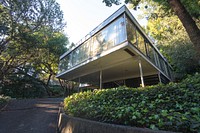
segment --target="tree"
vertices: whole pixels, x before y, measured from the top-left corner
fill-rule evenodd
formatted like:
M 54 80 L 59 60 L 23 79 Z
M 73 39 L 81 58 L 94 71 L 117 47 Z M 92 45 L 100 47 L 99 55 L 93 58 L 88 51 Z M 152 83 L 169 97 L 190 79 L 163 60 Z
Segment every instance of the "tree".
M 35 52 L 39 55 L 32 58 L 33 59 L 29 62 L 32 62 L 32 66 L 33 66 L 35 71 L 37 71 L 40 77 L 46 84 L 48 86 L 53 75 L 55 78 L 55 76 L 58 71 L 59 58 L 63 53 L 67 51 L 67 46 L 69 42 L 67 37 L 63 34 L 58 32 L 54 33 L 50 33 L 52 34 L 46 33 L 45 33 L 41 35 L 42 37 L 40 38 L 45 38 L 42 45 L 37 48 L 39 49 Z
M 174 11 L 175 13 L 179 18 L 186 30 L 190 38 L 190 40 L 191 40 L 198 51 L 200 54 L 200 31 L 195 22 L 192 18 L 191 16 L 184 6 L 181 2 L 180 0 L 168 0 L 169 3 L 171 7 Z
M 27 1 L 17 0 L 3 0 L 1 1 L 0 10 L 1 14 L 0 15 L 1 38 L 0 45 L 0 49 L 1 53 L 5 49 L 7 44 L 13 40 L 19 39 L 17 38 L 20 37 L 20 34 L 27 33 L 31 34 L 32 33 L 39 30 L 44 26 L 49 26 L 53 30 L 61 30 L 65 24 L 64 25 L 63 18 L 63 14 L 58 3 L 55 2 L 55 0 L 47 0 L 49 1 L 43 0 L 31 0 Z
M 31 0 L 27 1 L 15 0 L 2 0 L 0 4 L 0 40 L 0 64 L 1 70 L 0 74 L 5 75 L 11 68 L 15 68 L 20 66 L 26 63 L 28 59 L 35 55 L 34 51 L 30 52 L 30 50 L 38 44 L 42 41 L 37 38 L 36 33 L 40 31 L 45 27 L 48 27 L 48 32 L 61 31 L 65 25 L 63 18 L 63 14 L 58 3 L 55 2 L 55 0 Z M 16 62 L 13 60 L 17 60 Z
M 195 50 L 194 46 L 191 46 L 191 42 L 186 31 L 177 16 L 173 14 L 166 13 L 157 3 L 153 2 L 147 4 L 152 8 L 150 9 L 144 9 L 145 16 L 148 16 L 148 22 L 146 28 L 146 32 L 148 32 L 152 37 L 156 39 L 156 43 L 158 48 L 159 48 L 163 55 L 165 55 L 172 66 L 175 73 L 174 72 L 175 79 L 179 80 L 180 79 L 184 78 L 187 74 L 194 74 L 194 73 L 199 71 L 200 64 L 199 63 L 199 59 L 197 55 L 197 51 Z M 196 21 L 197 25 L 200 25 L 200 21 Z
M 198 62 L 199 58 L 198 59 L 197 54 L 193 45 L 191 47 L 191 42 L 187 41 L 184 41 L 180 40 L 173 43 L 169 45 L 159 45 L 159 49 L 161 50 L 162 54 L 164 54 L 168 59 L 168 60 L 172 66 L 173 67 L 174 75 L 175 80 L 179 80 L 183 78 L 189 74 L 193 74 L 197 72 L 200 72 L 200 66 Z
M 189 37 L 196 49 L 199 54 L 200 52 L 200 31 L 197 25 L 192 17 L 199 19 L 200 8 L 199 4 L 200 4 L 198 0 L 194 0 L 189 2 L 186 0 L 181 0 L 183 1 L 177 0 L 154 0 L 154 2 L 156 2 L 163 7 L 164 10 L 168 11 L 171 9 L 173 10 L 175 14 L 176 14 L 186 30 Z M 139 6 L 137 5 L 141 2 L 148 2 L 151 0 L 125 0 L 125 3 L 128 3 L 133 4 L 134 7 Z M 107 6 L 112 6 L 112 4 L 118 4 L 120 3 L 119 0 L 103 0 L 103 2 L 105 2 Z M 195 10 L 190 10 L 193 9 Z
M 8 85 L 13 81 L 11 85 L 18 84 L 26 84 L 23 86 L 26 86 L 28 82 L 33 83 L 32 87 L 33 85 L 38 83 L 47 89 L 50 80 L 52 76 L 56 74 L 58 65 L 59 57 L 62 54 L 67 50 L 68 39 L 62 32 L 65 25 L 63 18 L 63 14 L 58 3 L 55 2 L 55 0 L 31 0 L 27 1 L 15 0 L 2 0 L 0 6 L 0 58 L 0 84 L 4 86 L 4 87 Z M 21 82 L 14 82 L 13 77 Z M 27 83 L 22 81 L 26 80 Z M 36 82 L 32 82 L 33 79 Z

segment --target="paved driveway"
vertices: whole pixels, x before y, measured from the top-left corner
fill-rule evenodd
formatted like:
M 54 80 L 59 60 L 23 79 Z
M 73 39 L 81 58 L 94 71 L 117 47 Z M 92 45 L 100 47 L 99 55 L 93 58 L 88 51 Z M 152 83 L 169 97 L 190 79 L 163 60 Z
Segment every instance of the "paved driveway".
M 12 100 L 0 113 L 0 133 L 56 133 L 57 121 L 58 113 L 60 102 L 64 101 L 63 100 L 62 98 L 48 98 L 46 99 L 30 99 L 16 100 Z

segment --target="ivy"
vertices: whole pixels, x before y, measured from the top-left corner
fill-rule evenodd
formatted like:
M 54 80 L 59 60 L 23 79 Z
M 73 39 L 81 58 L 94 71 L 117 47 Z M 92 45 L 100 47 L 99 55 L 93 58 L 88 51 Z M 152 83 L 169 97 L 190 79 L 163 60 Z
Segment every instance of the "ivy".
M 200 74 L 195 74 L 194 76 L 190 76 L 179 83 L 170 83 L 166 85 L 161 84 L 153 86 L 148 86 L 144 88 L 128 88 L 124 86 L 123 87 L 108 89 L 99 90 L 77 93 L 69 97 L 65 98 L 64 103 L 64 109 L 66 114 L 98 121 L 117 124 L 149 128 L 155 130 L 162 130 L 184 132 L 200 132 Z

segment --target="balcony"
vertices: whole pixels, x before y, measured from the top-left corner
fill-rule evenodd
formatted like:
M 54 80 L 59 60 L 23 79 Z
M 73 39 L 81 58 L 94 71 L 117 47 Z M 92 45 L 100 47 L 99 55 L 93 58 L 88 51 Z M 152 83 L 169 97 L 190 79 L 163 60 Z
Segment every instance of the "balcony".
M 158 50 L 151 40 L 144 32 L 141 27 L 126 7 L 123 6 L 93 30 L 84 38 L 78 43 L 75 48 L 71 49 L 60 57 L 59 70 L 57 78 L 73 81 L 79 82 L 83 84 L 89 84 L 94 86 L 105 87 L 109 87 L 117 85 L 123 85 L 138 86 L 141 84 L 142 86 L 147 85 L 155 84 L 159 82 L 165 83 L 171 81 L 172 77 L 171 68 L 167 61 L 163 56 Z

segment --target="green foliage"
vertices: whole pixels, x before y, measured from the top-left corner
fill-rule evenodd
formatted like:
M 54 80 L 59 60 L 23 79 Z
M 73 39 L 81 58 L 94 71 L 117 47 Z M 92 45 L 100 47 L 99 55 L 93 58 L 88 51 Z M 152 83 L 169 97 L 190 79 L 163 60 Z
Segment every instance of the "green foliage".
M 109 7 L 113 5 L 111 4 L 114 4 L 119 5 L 120 3 L 120 1 L 118 0 L 103 0 L 102 2 L 106 4 L 106 6 L 110 6 Z
M 59 58 L 63 53 L 67 51 L 67 49 L 66 47 L 69 42 L 67 37 L 63 34 L 59 32 L 49 33 L 47 32 L 49 31 L 44 31 L 42 32 L 36 33 L 41 42 L 41 43 L 34 47 L 37 47 L 31 50 L 34 51 L 34 52 L 36 56 L 34 56 L 28 60 L 32 67 L 42 80 L 46 82 L 48 85 L 50 78 L 51 80 L 51 76 L 55 76 L 58 70 Z
M 63 13 L 60 9 L 60 7 L 58 3 L 54 0 L 50 0 L 46 1 L 44 0 L 24 1 L 8 0 L 4 0 L 0 2 L 0 13 L 1 11 L 0 18 L 0 27 L 3 27 L 0 33 L 1 37 L 0 46 L 0 51 L 4 51 L 8 44 L 9 43 L 13 41 L 17 42 L 22 41 L 23 41 L 24 37 L 23 35 L 27 35 L 27 33 L 30 35 L 40 30 L 45 27 L 49 27 L 52 31 L 61 31 L 63 27 L 65 24 L 63 20 Z
M 154 9 L 149 13 L 148 18 L 153 19 L 169 17 L 174 15 L 175 13 L 183 25 L 192 43 L 195 47 L 197 52 L 199 52 L 200 50 L 199 46 L 200 46 L 199 40 L 200 36 L 200 31 L 197 22 L 200 18 L 199 16 L 200 12 L 200 4 L 199 0 L 194 0 L 190 1 L 186 0 L 125 0 L 126 3 L 129 3 L 133 5 L 134 9 L 138 9 L 136 7 L 140 4 L 146 4 L 145 7 L 150 7 L 150 9 Z M 160 35 L 164 30 L 168 30 L 168 28 L 163 27 L 161 22 L 161 25 L 157 28 L 161 29 L 161 33 L 159 33 L 157 34 Z M 116 4 L 110 0 L 106 0 L 111 3 Z M 196 19 L 196 23 L 195 21 L 194 19 Z M 160 38 L 157 39 L 161 40 Z M 157 3 L 157 7 L 156 5 Z
M 8 96 L 0 95 L 0 110 L 11 98 Z
M 57 85 L 51 85 L 50 88 L 49 92 L 50 91 L 52 93 L 52 97 L 63 97 L 64 96 L 64 92 L 61 86 Z
M 147 8 L 150 7 L 156 3 L 158 4 L 157 6 L 158 8 L 162 8 L 162 10 L 166 11 L 164 12 L 168 14 L 170 9 L 170 7 L 167 1 L 168 0 L 124 0 L 125 3 L 127 3 L 131 4 L 134 9 L 138 9 L 135 7 L 140 6 L 142 6 L 139 4 L 145 4 L 146 9 Z M 200 4 L 199 0 L 181 0 L 181 1 L 185 7 L 189 12 L 192 17 L 196 17 L 194 18 L 200 19 L 199 17 L 200 11 Z M 112 4 L 119 5 L 121 2 L 121 0 L 103 0 L 103 2 L 104 4 L 105 2 L 106 6 L 112 6 Z
M 110 89 L 90 91 L 73 94 L 72 96 L 65 98 L 64 103 L 64 109 L 66 113 L 70 115 L 99 121 L 104 122 L 134 126 L 141 127 L 145 127 L 157 130 L 179 131 L 182 132 L 199 132 L 200 130 L 200 74 L 196 74 L 185 79 L 180 83 L 169 83 L 168 85 L 164 85 L 160 84 L 155 86 L 148 86 L 144 88 L 132 88 L 122 87 Z
M 42 82 L 37 79 L 32 77 L 32 76 L 21 74 L 12 74 L 8 76 L 2 85 L 2 88 L 1 93 L 8 96 L 15 98 L 29 98 L 44 97 L 46 94 L 47 96 L 46 91 Z
M 55 75 L 57 73 L 58 69 L 59 56 L 67 50 L 66 46 L 69 42 L 67 37 L 63 33 L 63 29 L 65 25 L 63 14 L 58 3 L 54 0 L 14 1 L 16 0 L 4 0 L 0 2 L 0 69 L 0 85 L 4 93 L 14 97 L 41 97 L 45 91 L 49 90 L 44 86 L 48 86 L 50 81 Z M 17 73 L 20 71 L 20 74 Z
M 163 55 L 165 55 L 167 58 L 169 62 L 172 66 L 175 73 L 175 78 L 180 79 L 188 74 L 193 74 L 198 71 L 199 73 L 200 69 L 199 58 L 197 57 L 197 53 L 194 47 L 190 44 L 192 42 L 190 42 L 177 41 L 169 45 L 159 45 L 159 49 L 160 49 Z
M 197 71 L 199 71 L 199 67 L 200 67 L 198 55 L 197 51 L 192 44 L 187 33 L 184 28 L 177 16 L 173 15 L 174 14 L 169 15 L 165 15 L 164 10 L 159 6 L 154 6 L 157 5 L 153 2 L 149 3 L 151 4 L 153 9 L 150 14 L 157 14 L 156 17 L 149 17 L 149 18 L 146 31 L 154 38 L 156 39 L 157 46 L 163 55 L 167 58 L 169 62 L 172 66 L 175 73 L 175 78 L 179 80 L 180 79 L 182 79 L 185 75 L 189 74 L 193 74 Z M 198 20 L 197 19 L 196 24 L 200 24 Z
M 200 15 L 199 17 L 200 11 L 200 1 L 198 0 L 194 0 L 190 1 L 186 0 L 181 0 L 181 1 L 184 5 L 191 15 L 191 16 L 195 18 L 200 19 Z
M 179 20 L 177 16 L 173 15 L 169 16 L 167 16 L 160 18 L 162 17 L 155 18 L 151 18 L 148 20 L 146 32 L 148 32 L 152 37 L 156 39 L 157 43 L 157 44 L 164 45 L 169 45 L 173 43 L 176 43 L 176 41 L 188 42 L 189 40 L 189 38 L 183 26 Z

